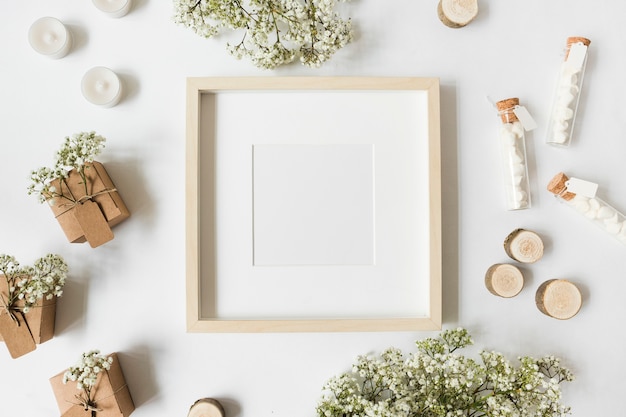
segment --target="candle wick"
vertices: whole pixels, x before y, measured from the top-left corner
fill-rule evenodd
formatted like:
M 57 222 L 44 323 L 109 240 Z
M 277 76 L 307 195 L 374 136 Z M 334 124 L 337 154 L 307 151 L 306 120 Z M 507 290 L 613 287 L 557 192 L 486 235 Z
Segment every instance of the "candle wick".
M 56 41 L 56 37 L 54 33 L 49 32 L 44 34 L 44 41 L 47 43 L 52 43 Z
M 100 93 L 105 91 L 107 84 L 105 81 L 99 80 L 100 81 L 96 81 L 95 85 L 96 91 L 100 92 Z

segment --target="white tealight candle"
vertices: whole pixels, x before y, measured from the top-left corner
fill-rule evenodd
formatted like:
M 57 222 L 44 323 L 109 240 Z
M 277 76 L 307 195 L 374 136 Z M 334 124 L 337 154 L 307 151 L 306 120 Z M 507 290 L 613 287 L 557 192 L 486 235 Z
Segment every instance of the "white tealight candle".
M 118 76 L 113 71 L 108 68 L 99 66 L 92 68 L 86 72 L 82 79 L 81 86 L 82 93 L 85 98 L 92 103 L 104 107 L 111 107 L 116 105 L 120 100 L 122 93 L 122 84 Z
M 130 9 L 132 4 L 132 0 L 92 0 L 93 4 L 101 11 L 110 17 L 117 18 L 121 17 L 127 14 Z
M 32 48 L 39 53 L 54 59 L 61 58 L 67 54 L 71 48 L 72 42 L 72 38 L 71 33 L 62 22 L 55 18 L 51 17 L 42 17 L 34 22 L 30 27 L 28 35 L 29 42 Z

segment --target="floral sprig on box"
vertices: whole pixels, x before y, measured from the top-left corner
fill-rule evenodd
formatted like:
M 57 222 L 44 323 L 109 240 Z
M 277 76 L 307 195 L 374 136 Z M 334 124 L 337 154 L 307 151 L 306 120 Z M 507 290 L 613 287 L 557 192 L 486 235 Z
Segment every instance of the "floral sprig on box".
M 63 190 L 63 187 L 58 187 L 52 184 L 56 180 L 63 180 L 67 178 L 70 171 L 75 170 L 81 176 L 86 195 L 88 185 L 86 180 L 85 171 L 94 160 L 102 151 L 105 145 L 106 139 L 92 131 L 90 132 L 82 132 L 69 136 L 65 137 L 63 144 L 57 152 L 55 156 L 55 163 L 52 168 L 44 167 L 31 171 L 30 178 L 31 182 L 28 187 L 28 195 L 36 195 L 41 203 L 47 202 L 51 205 L 56 204 L 58 199 L 74 202 L 72 196 Z
M 190 29 L 200 36 L 210 38 L 219 34 L 225 29 L 244 31 L 240 42 L 234 44 L 228 43 L 226 48 L 236 58 L 248 57 L 257 68 L 272 69 L 291 62 L 298 58 L 302 64 L 311 67 L 318 67 L 329 59 L 332 55 L 352 41 L 353 33 L 350 19 L 343 19 L 335 10 L 338 0 L 272 0 L 268 1 L 242 0 L 174 0 L 174 22 Z
M 81 406 L 85 407 L 85 410 L 96 407 L 95 400 L 92 395 L 92 390 L 95 386 L 97 381 L 98 375 L 102 372 L 110 369 L 113 362 L 113 357 L 101 354 L 99 350 L 93 350 L 83 353 L 76 365 L 68 368 L 63 375 L 63 382 L 65 385 L 69 381 L 76 382 L 76 389 L 81 390 L 82 394 L 77 394 L 76 397 L 80 402 Z
M 106 355 L 101 354 L 99 350 L 95 349 L 81 354 L 80 358 L 75 365 L 66 369 L 50 378 L 50 382 L 61 416 L 120 417 L 129 417 L 135 408 L 130 392 L 123 373 L 118 355 L 114 352 Z
M 0 253 L 0 272 L 6 281 L 8 292 L 6 298 L 1 294 L 3 306 L 9 315 L 14 317 L 14 312 L 19 311 L 26 313 L 41 299 L 51 299 L 55 296 L 59 297 L 62 295 L 69 267 L 60 255 L 49 254 L 36 260 L 33 266 L 21 267 L 15 257 Z M 23 301 L 23 305 L 17 306 L 19 301 Z
M 399 349 L 389 348 L 377 357 L 360 356 L 354 365 L 353 370 L 334 377 L 325 384 L 322 397 L 316 409 L 319 417 L 345 417 L 368 416 L 388 417 L 409 416 L 453 417 L 506 416 L 514 417 L 531 416 L 554 417 L 569 414 L 570 408 L 561 404 L 560 383 L 573 380 L 573 374 L 561 364 L 559 359 L 551 355 L 538 359 L 527 356 L 520 357 L 517 367 L 504 358 L 503 354 L 493 351 L 481 351 L 479 362 L 455 352 L 474 343 L 466 329 L 459 328 L 442 332 L 438 338 L 429 338 L 416 342 L 418 351 L 406 357 Z
M 93 249 L 114 239 L 112 228 L 129 217 L 130 213 L 103 164 L 95 160 L 104 148 L 106 139 L 92 131 L 82 132 L 66 137 L 56 156 L 53 168 L 44 167 L 31 171 L 29 184 L 27 188 L 28 194 L 37 196 L 40 203 L 47 202 L 57 221 L 71 244 L 88 242 Z

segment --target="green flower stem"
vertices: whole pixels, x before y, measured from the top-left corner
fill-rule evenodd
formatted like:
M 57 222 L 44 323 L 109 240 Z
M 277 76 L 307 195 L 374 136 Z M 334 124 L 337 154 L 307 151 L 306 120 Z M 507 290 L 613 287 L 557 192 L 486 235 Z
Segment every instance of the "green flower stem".
M 276 44 L 281 43 L 280 38 L 280 32 L 277 21 L 276 16 L 275 8 L 274 7 L 270 7 L 270 14 L 274 28 L 275 33 L 276 37 Z M 270 1 L 270 5 L 272 4 Z
M 89 195 L 86 176 L 84 172 L 85 166 L 83 165 L 77 169 L 78 173 L 80 176 L 82 180 L 82 183 L 84 191 L 84 195 Z
M 234 2 L 240 10 L 252 20 L 256 22 L 257 20 L 254 15 L 247 11 L 247 9 L 242 5 L 240 0 L 234 0 Z M 202 1 L 200 0 L 197 2 L 199 3 Z
M 317 11 L 317 9 L 313 1 L 306 1 L 305 3 L 309 6 L 307 11 L 309 18 L 310 23 L 311 41 L 311 48 L 314 49 L 314 44 L 318 39 L 317 37 L 318 33 L 317 28 L 315 22 L 316 22 L 315 18 Z
M 70 202 L 75 203 L 76 201 L 75 199 L 66 195 L 63 191 L 63 185 L 65 182 L 64 178 L 59 180 L 59 185 L 60 193 L 55 193 L 49 198 L 52 199 L 57 198 L 61 198 Z M 68 193 L 69 191 L 69 187 L 67 187 L 67 183 L 66 186 L 68 189 Z

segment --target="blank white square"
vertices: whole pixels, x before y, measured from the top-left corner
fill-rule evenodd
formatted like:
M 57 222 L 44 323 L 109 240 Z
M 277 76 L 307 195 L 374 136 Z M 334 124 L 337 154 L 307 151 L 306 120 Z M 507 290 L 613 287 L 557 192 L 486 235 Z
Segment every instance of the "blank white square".
M 370 144 L 263 144 L 253 146 L 253 257 L 255 266 L 340 265 L 374 265 L 374 146 Z

